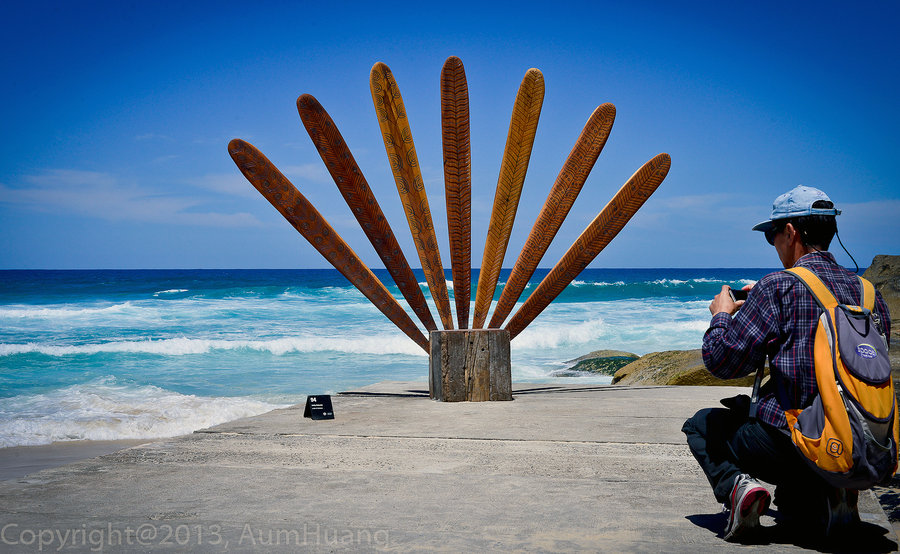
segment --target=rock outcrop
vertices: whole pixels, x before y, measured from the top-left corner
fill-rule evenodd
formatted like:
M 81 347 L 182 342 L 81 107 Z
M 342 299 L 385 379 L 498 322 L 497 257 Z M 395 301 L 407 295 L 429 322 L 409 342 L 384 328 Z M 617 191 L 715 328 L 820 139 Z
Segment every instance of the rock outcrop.
M 560 371 L 554 372 L 554 376 L 577 376 L 584 372 L 601 374 L 612 376 L 621 368 L 629 364 L 639 358 L 638 354 L 616 350 L 598 350 L 565 363 L 574 365 L 566 369 Z
M 880 293 L 885 301 L 892 317 L 891 345 L 890 356 L 892 372 L 896 394 L 900 399 L 900 256 L 892 255 L 877 255 L 873 260 L 869 268 L 864 272 L 863 277 L 872 282 L 875 287 Z
M 684 351 L 679 350 L 659 352 L 648 354 L 629 364 L 617 371 L 613 379 L 613 384 L 632 385 L 702 385 L 725 386 L 753 386 L 754 375 L 738 379 L 728 380 L 719 379 L 709 373 L 704 366 L 700 349 Z
M 900 256 L 888 255 L 878 255 L 873 260 L 869 268 L 864 272 L 862 276 L 873 283 L 884 299 L 892 316 L 892 319 L 900 321 Z M 892 331 L 892 338 L 900 340 L 900 325 L 894 324 Z

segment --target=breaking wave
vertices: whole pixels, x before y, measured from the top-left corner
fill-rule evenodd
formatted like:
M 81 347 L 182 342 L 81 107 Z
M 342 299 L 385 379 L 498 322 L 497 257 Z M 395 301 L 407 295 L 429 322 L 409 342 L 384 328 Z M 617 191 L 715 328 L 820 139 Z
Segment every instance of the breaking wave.
M 244 397 L 209 397 L 181 394 L 154 386 L 138 386 L 118 384 L 115 378 L 109 377 L 83 384 L 73 385 L 42 394 L 32 394 L 0 399 L 0 447 L 6 447 L 47 444 L 58 441 L 89 440 L 149 439 L 177 436 L 239 418 L 257 415 L 283 406 Z
M 267 352 L 276 355 L 282 355 L 294 352 L 326 352 L 330 351 L 359 354 L 402 354 L 424 356 L 424 351 L 404 335 L 396 336 L 320 337 L 311 336 L 278 338 L 269 340 L 240 340 L 176 338 L 134 341 L 114 341 L 96 344 L 68 345 L 55 345 L 42 343 L 0 344 L 0 357 L 21 354 L 40 354 L 51 356 L 89 355 L 104 353 L 125 353 L 173 356 L 204 354 L 217 350 L 245 350 Z

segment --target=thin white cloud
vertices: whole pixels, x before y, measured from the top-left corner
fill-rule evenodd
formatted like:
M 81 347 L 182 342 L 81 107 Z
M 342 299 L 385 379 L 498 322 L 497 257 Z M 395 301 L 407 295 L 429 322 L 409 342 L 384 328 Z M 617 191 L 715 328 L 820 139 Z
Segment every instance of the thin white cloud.
M 842 210 L 841 218 L 858 218 L 882 220 L 896 225 L 900 225 L 900 199 L 887 199 L 860 203 L 845 203 L 835 206 Z
M 298 182 L 294 184 L 301 185 L 303 180 L 326 184 L 333 182 L 329 174 L 323 164 L 319 163 L 310 163 L 301 165 L 287 166 L 281 169 L 282 173 L 287 177 L 292 180 L 296 179 Z
M 890 240 L 897 246 L 897 237 L 900 237 L 900 199 L 886 199 L 860 203 L 840 204 L 836 206 L 842 210 L 841 215 L 837 217 L 839 231 L 847 230 L 857 234 L 859 228 L 875 234 L 879 240 Z
M 188 180 L 188 183 L 197 187 L 214 192 L 231 196 L 246 197 L 256 198 L 259 194 L 255 189 L 236 168 L 233 172 L 216 174 L 210 174 Z
M 146 134 L 137 135 L 133 138 L 137 141 L 156 140 L 167 141 L 171 141 L 175 140 L 171 137 L 166 135 L 154 133 L 144 133 Z
M 713 193 L 702 195 L 686 195 L 671 197 L 663 197 L 651 196 L 635 218 L 629 225 L 638 228 L 650 229 L 663 228 L 673 225 L 677 228 L 700 225 L 720 225 L 729 226 L 736 222 L 742 222 L 749 227 L 765 218 L 768 213 L 765 207 L 749 204 L 744 195 L 723 193 Z
M 173 155 L 168 155 L 157 157 L 152 160 L 152 163 L 157 164 L 163 164 L 179 158 L 180 156 L 176 154 L 171 154 Z
M 227 227 L 257 226 L 262 224 L 250 213 L 220 213 L 203 210 L 205 202 L 202 198 L 170 195 L 132 182 L 125 182 L 112 174 L 97 172 L 54 169 L 39 174 L 26 177 L 22 186 L 12 187 L 0 184 L 0 202 L 17 205 L 44 212 L 73 214 L 113 221 L 123 220 L 170 224 Z

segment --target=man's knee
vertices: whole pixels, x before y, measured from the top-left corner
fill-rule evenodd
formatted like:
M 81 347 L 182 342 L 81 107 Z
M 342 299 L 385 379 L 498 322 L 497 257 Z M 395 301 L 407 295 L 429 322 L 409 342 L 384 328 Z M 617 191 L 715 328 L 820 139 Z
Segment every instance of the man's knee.
M 719 408 L 706 408 L 697 412 L 685 421 L 682 427 L 682 432 L 689 437 L 694 436 L 706 436 L 708 431 L 708 423 L 711 413 Z

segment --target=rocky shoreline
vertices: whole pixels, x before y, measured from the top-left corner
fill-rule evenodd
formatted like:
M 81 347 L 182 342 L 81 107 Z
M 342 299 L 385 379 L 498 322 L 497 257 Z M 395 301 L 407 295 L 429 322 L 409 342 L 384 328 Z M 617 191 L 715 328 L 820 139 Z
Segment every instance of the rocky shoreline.
M 720 386 L 752 386 L 754 375 L 732 380 L 722 380 L 711 375 L 704 367 L 700 349 L 654 352 L 642 356 L 618 350 L 599 350 L 569 361 L 572 366 L 556 375 L 563 376 L 573 376 L 583 372 L 597 373 L 612 376 L 612 383 L 619 385 L 697 385 Z M 880 255 L 875 257 L 862 276 L 872 282 L 884 299 L 893 318 L 891 343 L 895 347 L 890 351 L 892 371 L 896 390 L 900 393 L 900 256 Z

